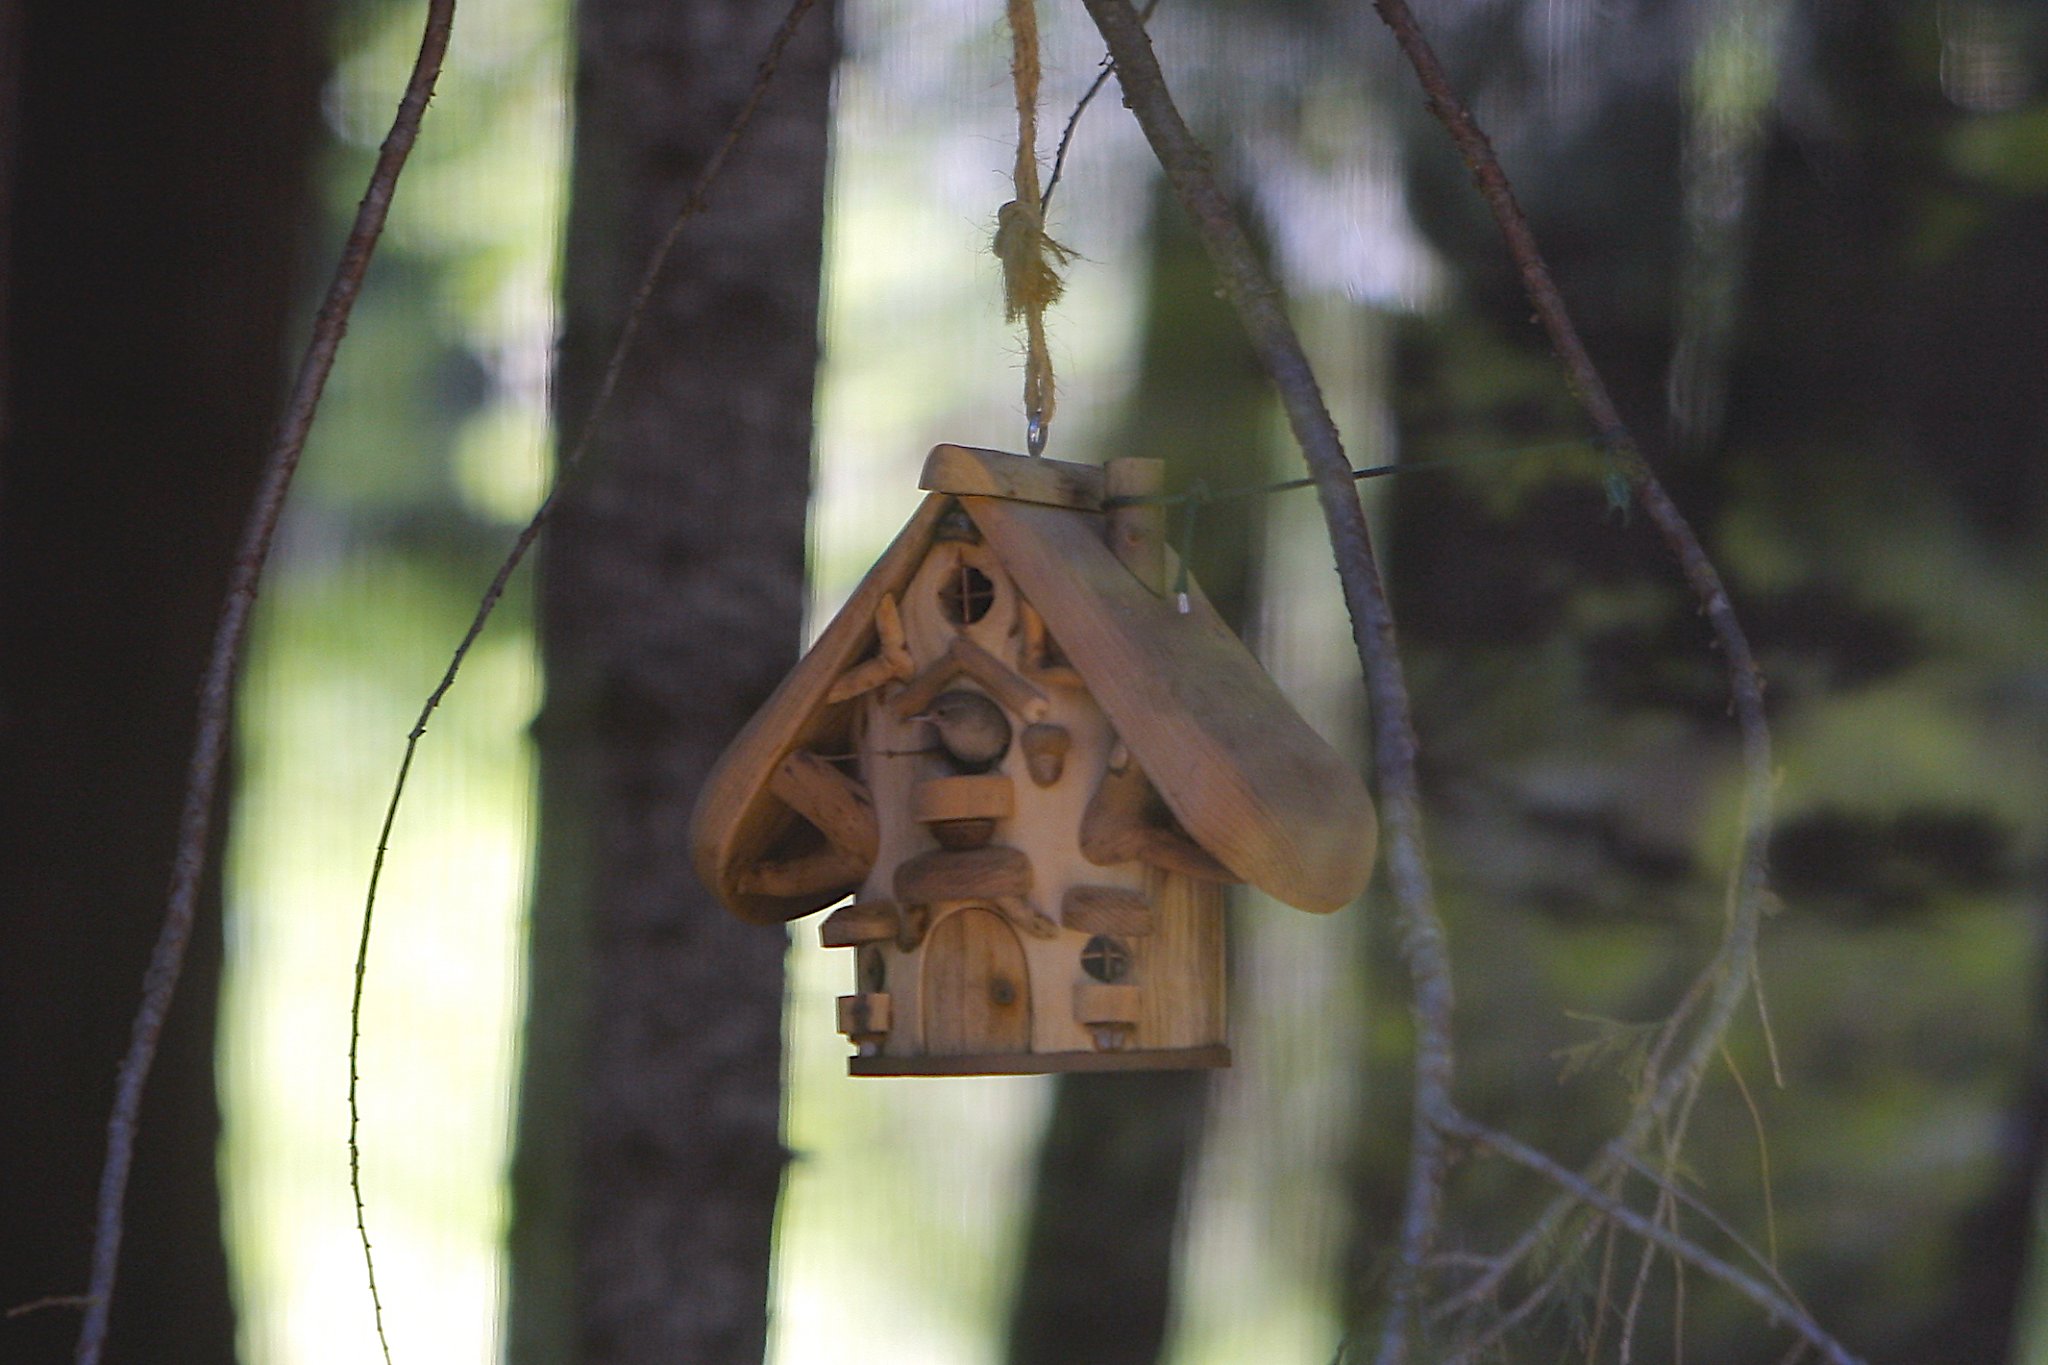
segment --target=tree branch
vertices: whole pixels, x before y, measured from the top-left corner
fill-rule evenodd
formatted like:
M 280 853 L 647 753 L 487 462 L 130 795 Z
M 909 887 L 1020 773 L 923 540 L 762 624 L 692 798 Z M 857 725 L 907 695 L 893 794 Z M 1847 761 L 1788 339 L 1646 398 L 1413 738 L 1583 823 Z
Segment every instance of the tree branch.
M 1490 141 L 1455 91 L 1405 0 L 1374 0 L 1374 6 L 1417 74 L 1430 110 L 1446 128 L 1501 232 L 1530 302 L 1566 372 L 1569 383 L 1639 505 L 1656 528 L 1701 605 L 1723 654 L 1742 748 L 1744 775 L 1742 814 L 1721 943 L 1672 1017 L 1646 1078 L 1646 1097 L 1588 1172 L 1594 1181 L 1631 1160 L 1665 1116 L 1702 1078 L 1753 981 L 1758 937 L 1767 890 L 1767 860 L 1774 791 L 1772 746 L 1764 705 L 1764 681 L 1725 586 L 1691 526 L 1649 466 L 1580 337 Z M 1693 1002 L 1704 999 L 1705 1008 L 1675 1063 L 1664 1069 L 1661 1057 L 1676 1040 Z M 1538 1226 L 1553 1226 L 1571 1202 L 1562 1198 L 1539 1217 Z
M 1342 483 L 1349 465 L 1298 340 L 1206 157 L 1173 104 L 1144 28 L 1126 0 L 1086 0 L 1115 62 L 1124 94 L 1218 270 L 1222 284 L 1276 385 L 1319 492 L 1373 710 L 1389 873 L 1414 988 L 1417 1032 L 1414 1133 L 1401 1231 L 1378 1358 L 1382 1365 L 1403 1361 L 1437 1222 L 1445 1166 L 1444 1137 L 1469 1125 L 1452 1107 L 1451 977 L 1448 955 L 1423 859 L 1412 722 L 1387 606 L 1356 495 Z M 1597 433 L 1697 596 L 1727 660 L 1745 770 L 1743 817 L 1721 944 L 1662 1033 L 1646 1077 L 1645 1098 L 1596 1164 L 1595 1180 L 1572 1176 L 1584 1190 L 1599 1195 L 1595 1181 L 1624 1164 L 1696 1086 L 1748 989 L 1765 893 L 1765 858 L 1772 792 L 1771 746 L 1762 703 L 1763 682 L 1724 586 L 1697 537 L 1647 465 L 1573 324 L 1486 136 L 1455 96 L 1404 0 L 1375 0 L 1501 225 L 1517 269 Z M 1574 1188 L 1539 1221 L 1551 1226 L 1580 1196 Z
M 304 445 L 394 195 L 443 64 L 456 0 L 431 0 L 415 64 L 323 301 L 248 516 L 200 688 L 198 724 L 187 780 L 163 924 L 147 969 L 129 1046 L 118 1071 L 96 1214 L 90 1285 L 75 1358 L 79 1365 L 97 1365 L 104 1349 L 115 1289 L 127 1191 L 142 1099 L 194 926 L 197 898 L 232 720 L 235 686 L 259 584 Z
M 1702 1248 L 1689 1239 L 1641 1213 L 1534 1148 L 1509 1135 L 1487 1127 L 1459 1114 L 1446 1117 L 1446 1127 L 1460 1138 L 1476 1143 L 1554 1183 L 1575 1202 L 1598 1212 L 1632 1234 L 1729 1286 L 1797 1333 L 1833 1365 L 1858 1365 L 1862 1363 L 1786 1295 Z M 1660 1193 L 1669 1195 L 1673 1187 L 1656 1180 Z
M 1140 17 L 1126 0 L 1085 0 L 1114 61 L 1127 106 L 1131 108 L 1215 266 L 1224 290 L 1277 390 L 1318 494 L 1371 704 L 1386 865 L 1413 985 L 1417 1035 L 1413 1130 L 1407 1190 L 1388 1312 L 1390 1322 L 1408 1322 L 1419 1300 L 1421 1273 L 1436 1238 L 1446 1160 L 1441 1120 L 1450 1113 L 1454 1061 L 1450 1025 L 1454 998 L 1448 949 L 1427 870 L 1416 765 L 1417 744 L 1395 630 L 1348 457 L 1297 335 L 1237 216 L 1210 169 L 1209 156 L 1175 107 Z M 1384 1363 L 1402 1358 L 1382 1350 Z

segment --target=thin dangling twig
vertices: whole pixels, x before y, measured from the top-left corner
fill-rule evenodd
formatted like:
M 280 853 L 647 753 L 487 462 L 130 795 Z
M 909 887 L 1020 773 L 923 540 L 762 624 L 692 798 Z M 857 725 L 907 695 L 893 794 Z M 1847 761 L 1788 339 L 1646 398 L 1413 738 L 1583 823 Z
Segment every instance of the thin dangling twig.
M 1063 129 L 1040 202 L 1042 212 L 1049 212 L 1050 205 L 1063 176 L 1072 144 L 1082 116 L 1114 72 L 1113 58 L 1105 55 L 1094 78 L 1074 107 Z M 1141 23 L 1148 23 L 1161 0 L 1149 0 L 1138 12 Z
M 584 465 L 662 276 L 687 224 L 705 209 L 708 196 L 768 92 L 785 52 L 817 0 L 793 0 L 758 64 L 753 85 L 716 149 L 700 170 L 666 232 L 647 260 L 590 405 L 559 463 L 555 483 L 514 540 L 483 593 L 468 627 L 453 651 L 443 675 L 424 702 L 407 736 L 382 821 L 363 902 L 350 1009 L 348 1081 L 350 1183 L 363 1259 L 382 1338 L 381 1309 L 375 1285 L 375 1265 L 368 1234 L 361 1174 L 359 1089 L 363 1009 L 370 946 L 382 874 L 416 753 L 431 719 L 453 687 L 468 656 L 503 597 L 511 579 L 547 525 L 571 476 Z
M 1056 389 L 1044 322 L 1044 311 L 1062 295 L 1064 285 L 1058 270 L 1072 260 L 1074 253 L 1050 237 L 1045 230 L 1037 153 L 1037 123 L 1041 73 L 1035 0 L 1008 0 L 1007 10 L 1013 45 L 1012 73 L 1018 119 L 1018 137 L 1013 173 L 1014 198 L 1000 208 L 992 250 L 1002 265 L 1006 322 L 1024 322 L 1026 333 L 1024 400 L 1029 454 L 1042 455 L 1056 404 Z

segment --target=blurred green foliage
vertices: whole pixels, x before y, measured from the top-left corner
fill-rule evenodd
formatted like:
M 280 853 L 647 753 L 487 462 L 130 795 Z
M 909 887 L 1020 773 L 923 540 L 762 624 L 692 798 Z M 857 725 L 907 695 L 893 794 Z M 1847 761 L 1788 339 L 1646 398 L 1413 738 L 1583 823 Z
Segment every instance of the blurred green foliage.
M 1678 1175 L 1778 1261 L 1819 1317 L 1874 1360 L 1964 1359 L 2013 1301 L 2035 1230 L 2048 779 L 2048 565 L 2048 385 L 2048 36 L 2038 7 L 1856 3 L 1808 11 L 1720 0 L 1696 32 L 1661 7 L 1498 6 L 1438 34 L 1496 136 L 1592 344 L 1731 581 L 1770 678 L 1782 777 L 1777 914 L 1760 963 L 1771 1028 L 1750 1014 L 1729 1046 L 1764 1132 L 1729 1074 L 1709 1080 Z M 397 749 L 507 536 L 541 489 L 562 157 L 565 14 L 555 0 L 473 0 L 328 400 L 252 662 L 231 918 L 228 1171 L 251 1362 L 361 1359 L 368 1326 L 343 1184 L 341 1031 L 357 900 Z M 1459 965 L 1463 1103 L 1571 1160 L 1586 1156 L 1627 1102 L 1627 1060 L 1712 945 L 1735 818 L 1734 747 L 1717 657 L 1653 537 L 1609 512 L 1598 462 L 1581 448 L 1406 477 L 1370 491 L 1419 703 L 1436 866 Z M 1161 14 L 1161 48 L 1265 226 L 1361 465 L 1582 441 L 1583 425 L 1457 167 L 1359 13 L 1306 5 Z M 406 1353 L 480 1361 L 493 1353 L 503 1129 L 514 1026 L 533 680 L 521 587 L 429 736 L 372 963 L 365 1168 L 396 1335 Z M 913 505 L 916 463 L 934 440 L 1018 446 L 1016 345 L 1001 327 L 986 238 L 1003 191 L 1010 114 L 991 12 L 850 7 L 835 174 L 812 568 L 820 621 Z M 1393 938 L 1375 896 L 1359 918 L 1311 922 L 1252 905 L 1238 947 L 1238 1055 L 1185 1203 L 1172 1360 L 1323 1359 L 1374 1281 L 1399 1192 L 1410 1028 Z M 790 1018 L 792 1171 L 780 1231 L 775 1353 L 782 1361 L 994 1358 L 1014 1266 L 1044 1082 L 846 1081 L 829 1010 L 848 969 L 797 926 Z M 1154 240 L 1152 172 L 1112 98 L 1084 123 L 1053 231 L 1083 253 L 1053 327 L 1064 398 L 1052 454 L 1078 460 L 1145 446 L 1218 483 L 1266 479 L 1274 423 L 1139 386 L 1141 343 L 1240 364 L 1203 309 L 1144 325 L 1147 271 L 1205 269 Z M 1319 726 L 1354 740 L 1361 728 L 1344 629 L 1305 494 L 1215 530 L 1263 555 L 1252 635 Z M 410 53 L 413 9 L 366 1 L 339 20 L 327 215 L 308 238 L 336 239 Z M 1783 1353 L 1758 1315 L 1688 1278 L 1682 1325 L 1660 1263 L 1638 1357 L 1741 1362 Z M 1546 1196 L 1495 1164 L 1459 1170 L 1447 1251 L 1491 1252 Z M 1597 1313 L 1599 1261 L 1511 1358 L 1565 1358 Z M 1093 77 L 1096 47 L 1071 16 L 1048 20 L 1048 90 L 1067 98 Z M 1689 337 L 1721 399 L 1681 412 L 1668 379 Z M 1734 199 L 1688 194 L 1714 166 Z M 2048 1360 L 2038 1328 L 2013 1358 Z

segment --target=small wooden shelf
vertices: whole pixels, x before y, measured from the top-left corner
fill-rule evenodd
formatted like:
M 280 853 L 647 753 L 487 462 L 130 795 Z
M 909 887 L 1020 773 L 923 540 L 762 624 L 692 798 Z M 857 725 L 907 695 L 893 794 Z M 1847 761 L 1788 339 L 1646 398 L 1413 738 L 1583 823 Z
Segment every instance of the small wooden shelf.
M 1058 1072 L 1229 1068 L 1232 1062 L 1229 1047 L 1218 1045 L 1184 1049 L 1048 1053 L 996 1054 L 899 1058 L 884 1056 L 857 1056 L 848 1058 L 848 1075 L 862 1076 L 1014 1075 Z

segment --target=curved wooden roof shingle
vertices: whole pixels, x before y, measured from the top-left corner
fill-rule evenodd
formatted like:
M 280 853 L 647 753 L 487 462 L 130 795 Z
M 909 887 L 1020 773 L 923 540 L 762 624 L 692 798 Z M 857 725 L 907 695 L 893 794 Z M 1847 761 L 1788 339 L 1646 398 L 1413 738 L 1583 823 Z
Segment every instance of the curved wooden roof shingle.
M 1157 596 L 1126 569 L 1103 542 L 1100 519 L 1084 512 L 986 497 L 963 496 L 962 504 L 1050 631 L 1186 833 L 1239 877 L 1287 904 L 1319 913 L 1337 910 L 1361 894 L 1372 869 L 1377 835 L 1373 806 L 1360 777 L 1307 725 L 1249 651 L 1197 591 L 1184 615 L 1172 597 Z
M 739 875 L 785 835 L 797 816 L 767 790 L 771 774 L 793 748 L 846 739 L 853 704 L 826 705 L 833 681 L 874 646 L 874 613 L 883 594 L 900 592 L 930 548 L 937 520 L 953 493 L 1050 631 L 1184 830 L 1236 875 L 1289 905 L 1322 913 L 1343 907 L 1364 890 L 1377 846 L 1373 806 L 1359 775 L 1312 730 L 1198 591 L 1185 615 L 1134 577 L 1103 542 L 1099 470 L 942 445 L 927 464 L 924 485 L 935 488 L 811 649 L 730 746 L 706 781 L 691 827 L 692 853 L 702 879 L 742 918 L 767 924 L 789 920 L 823 907 L 838 896 L 776 897 L 740 891 Z
M 839 899 L 842 893 L 805 897 L 779 897 L 741 891 L 739 876 L 781 838 L 798 817 L 767 789 L 776 767 L 794 749 L 829 740 L 848 742 L 854 702 L 826 705 L 827 693 L 843 672 L 875 647 L 875 613 L 884 594 L 900 593 L 931 546 L 935 527 L 950 498 L 935 493 L 927 497 L 812 646 L 727 748 L 706 779 L 690 822 L 692 857 L 700 877 L 740 919 L 771 925 L 802 917 Z

